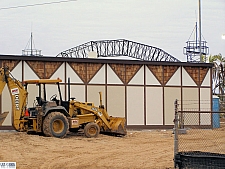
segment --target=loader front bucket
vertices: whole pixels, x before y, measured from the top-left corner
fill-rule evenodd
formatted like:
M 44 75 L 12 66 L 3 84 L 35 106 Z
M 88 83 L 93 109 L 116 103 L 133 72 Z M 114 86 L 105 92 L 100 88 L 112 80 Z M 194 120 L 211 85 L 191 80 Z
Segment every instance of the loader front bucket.
M 109 122 L 111 129 L 109 132 L 113 134 L 120 135 L 126 135 L 127 133 L 125 125 L 125 120 L 126 122 L 125 118 L 117 117 L 110 117 L 110 122 Z

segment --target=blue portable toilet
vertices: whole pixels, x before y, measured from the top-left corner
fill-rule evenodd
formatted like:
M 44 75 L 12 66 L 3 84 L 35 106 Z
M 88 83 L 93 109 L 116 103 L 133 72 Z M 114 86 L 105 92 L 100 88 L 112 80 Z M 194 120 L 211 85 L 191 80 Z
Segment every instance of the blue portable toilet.
M 213 128 L 220 128 L 220 114 L 218 113 L 212 113 L 212 118 Z M 220 109 L 219 98 L 218 96 L 213 96 L 212 111 L 215 112 L 219 112 Z

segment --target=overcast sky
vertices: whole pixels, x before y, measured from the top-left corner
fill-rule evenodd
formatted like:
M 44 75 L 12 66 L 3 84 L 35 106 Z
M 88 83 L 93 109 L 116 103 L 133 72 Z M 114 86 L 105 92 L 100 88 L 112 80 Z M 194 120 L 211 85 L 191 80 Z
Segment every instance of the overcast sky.
M 183 49 L 195 26 L 195 22 L 198 21 L 198 0 L 80 0 L 63 3 L 22 8 L 2 9 L 2 8 L 51 2 L 56 2 L 61 0 L 0 0 L 0 54 L 10 54 L 21 55 L 29 40 L 32 31 L 36 49 L 41 49 L 44 56 L 55 56 L 60 52 L 93 40 L 102 40 L 125 39 L 157 47 L 162 49 L 173 56 L 185 62 L 187 57 L 183 54 Z M 221 37 L 225 32 L 225 0 L 202 0 L 202 33 L 209 47 L 209 54 L 214 55 L 220 53 L 225 57 L 225 41 Z

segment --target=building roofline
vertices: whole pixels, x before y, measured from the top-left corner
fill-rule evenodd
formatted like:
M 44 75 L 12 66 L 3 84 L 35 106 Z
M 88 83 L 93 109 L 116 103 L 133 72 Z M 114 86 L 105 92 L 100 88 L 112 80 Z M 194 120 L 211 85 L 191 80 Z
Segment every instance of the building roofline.
M 148 61 L 121 59 L 112 59 L 86 58 L 73 58 L 59 57 L 41 56 L 30 56 L 12 55 L 5 55 L 1 54 L 0 56 L 0 60 L 15 60 L 34 61 L 56 61 L 67 62 L 94 63 L 104 63 L 108 64 L 112 63 L 123 64 L 139 64 L 144 65 L 142 64 L 149 65 L 173 65 L 180 66 L 207 67 L 212 67 L 215 65 L 212 63 L 202 63 L 184 62 L 176 62 L 158 61 Z

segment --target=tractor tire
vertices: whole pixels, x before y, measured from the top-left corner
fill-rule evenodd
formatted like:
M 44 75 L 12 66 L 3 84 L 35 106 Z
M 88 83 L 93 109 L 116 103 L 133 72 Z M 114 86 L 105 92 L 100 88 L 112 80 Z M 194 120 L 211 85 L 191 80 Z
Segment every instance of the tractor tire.
M 96 137 L 99 135 L 100 131 L 100 127 L 95 123 L 91 122 L 92 123 L 88 123 L 84 128 L 84 134 L 87 138 Z
M 69 124 L 67 119 L 65 115 L 59 112 L 52 112 L 46 116 L 43 123 L 43 132 L 45 135 L 45 136 L 61 138 L 65 137 L 67 135 L 69 128 Z

